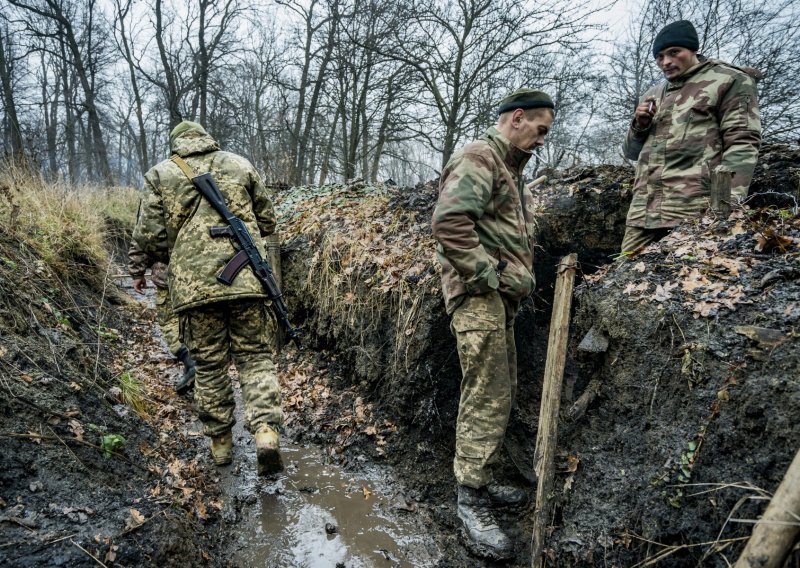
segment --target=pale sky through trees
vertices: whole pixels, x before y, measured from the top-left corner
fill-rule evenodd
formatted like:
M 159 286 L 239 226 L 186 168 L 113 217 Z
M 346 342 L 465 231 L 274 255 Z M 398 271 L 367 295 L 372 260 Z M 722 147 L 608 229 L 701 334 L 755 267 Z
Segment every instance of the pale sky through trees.
M 694 22 L 710 55 L 759 68 L 766 74 L 759 86 L 766 140 L 795 141 L 800 135 L 799 93 L 795 84 L 800 71 L 800 4 L 794 0 L 697 0 L 690 3 L 671 0 L 539 0 L 406 0 L 388 3 L 371 0 L 6 0 L 0 6 L 0 144 L 5 154 L 23 154 L 52 179 L 139 185 L 143 171 L 167 155 L 167 133 L 181 118 L 201 121 L 226 149 L 245 154 L 272 184 L 324 183 L 359 178 L 412 184 L 434 178 L 448 155 L 495 123 L 497 101 L 519 85 L 541 88 L 553 96 L 557 104 L 556 124 L 532 169 L 620 161 L 619 146 L 637 97 L 660 76 L 649 51 L 654 34 L 666 23 L 685 18 Z

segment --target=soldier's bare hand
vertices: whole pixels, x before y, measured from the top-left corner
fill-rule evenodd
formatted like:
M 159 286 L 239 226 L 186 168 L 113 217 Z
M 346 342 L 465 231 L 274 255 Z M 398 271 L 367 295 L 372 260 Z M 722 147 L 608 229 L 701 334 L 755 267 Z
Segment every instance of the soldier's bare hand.
M 650 96 L 638 105 L 635 111 L 635 117 L 636 126 L 641 129 L 646 129 L 652 124 L 652 120 L 657 111 L 657 106 L 655 96 Z
M 133 280 L 133 290 L 140 294 L 145 294 L 144 290 L 147 286 L 146 278 L 143 276 Z

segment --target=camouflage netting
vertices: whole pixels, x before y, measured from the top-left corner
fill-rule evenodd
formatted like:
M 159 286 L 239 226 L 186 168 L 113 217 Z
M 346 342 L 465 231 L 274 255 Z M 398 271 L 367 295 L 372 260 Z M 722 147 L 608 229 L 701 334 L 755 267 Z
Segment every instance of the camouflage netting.
M 292 188 L 279 196 L 276 206 L 284 248 L 283 271 L 287 302 L 306 332 L 321 347 L 336 347 L 351 371 L 353 380 L 367 393 L 380 389 L 382 400 L 394 400 L 400 405 L 395 411 L 402 417 L 413 420 L 420 411 L 419 399 L 430 394 L 431 381 L 443 363 L 428 357 L 447 325 L 439 285 L 439 269 L 434 256 L 434 245 L 430 232 L 429 219 L 414 209 L 394 206 L 402 190 L 389 186 L 356 184 Z

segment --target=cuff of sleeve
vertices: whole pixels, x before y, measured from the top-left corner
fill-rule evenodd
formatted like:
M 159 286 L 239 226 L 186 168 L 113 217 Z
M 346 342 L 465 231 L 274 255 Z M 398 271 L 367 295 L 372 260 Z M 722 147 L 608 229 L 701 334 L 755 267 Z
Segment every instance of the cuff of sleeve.
M 499 285 L 499 280 L 494 268 L 485 273 L 465 283 L 466 289 L 469 295 L 473 296 L 485 294 L 498 289 Z
M 642 129 L 638 127 L 635 120 L 633 120 L 630 126 L 630 129 L 637 138 L 643 137 L 648 134 L 652 126 L 652 122 L 650 126 Z

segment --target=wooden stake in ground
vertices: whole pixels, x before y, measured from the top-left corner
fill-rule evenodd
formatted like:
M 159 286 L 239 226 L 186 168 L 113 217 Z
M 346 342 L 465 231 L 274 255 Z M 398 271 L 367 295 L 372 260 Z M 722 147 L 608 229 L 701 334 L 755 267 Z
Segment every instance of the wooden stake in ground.
M 546 528 L 550 522 L 552 505 L 551 496 L 553 477 L 553 463 L 557 440 L 557 428 L 563 378 L 569 334 L 569 322 L 575 273 L 577 264 L 577 255 L 573 253 L 561 259 L 558 267 L 546 362 L 537 436 L 534 467 L 538 481 L 532 543 L 532 568 L 542 568 L 544 564 L 543 552 Z
M 734 568 L 779 568 L 784 565 L 784 561 L 792 546 L 800 533 L 800 451 L 798 451 L 762 517 L 755 526 L 751 537 Z
M 710 206 L 713 212 L 721 217 L 726 218 L 730 215 L 732 205 L 731 202 L 731 192 L 732 174 L 718 167 L 711 173 L 710 180 Z

